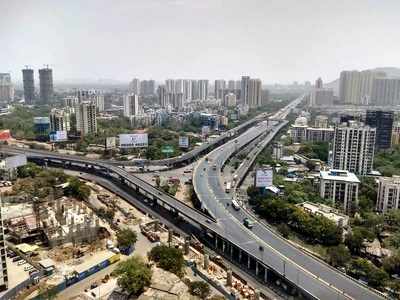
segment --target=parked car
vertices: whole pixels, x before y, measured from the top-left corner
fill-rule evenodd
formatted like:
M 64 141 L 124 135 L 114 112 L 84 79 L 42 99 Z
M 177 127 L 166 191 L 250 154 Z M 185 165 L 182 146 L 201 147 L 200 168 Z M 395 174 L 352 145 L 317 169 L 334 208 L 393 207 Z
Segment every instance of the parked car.
M 17 262 L 17 265 L 22 265 L 26 263 L 26 261 L 25 260 L 21 260 Z

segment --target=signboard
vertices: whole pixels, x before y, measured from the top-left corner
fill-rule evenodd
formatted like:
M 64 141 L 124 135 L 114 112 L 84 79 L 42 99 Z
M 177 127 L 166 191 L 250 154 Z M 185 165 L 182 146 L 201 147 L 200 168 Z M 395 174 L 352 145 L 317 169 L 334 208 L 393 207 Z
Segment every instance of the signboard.
M 189 148 L 189 137 L 185 136 L 179 136 L 179 147 L 182 148 Z
M 161 150 L 162 153 L 166 154 L 170 154 L 174 152 L 174 150 L 172 146 L 168 145 L 167 146 L 163 146 Z
M 105 142 L 105 148 L 106 150 L 115 149 L 116 147 L 116 137 L 106 137 Z
M 5 160 L 5 169 L 8 170 L 13 169 L 18 167 L 23 166 L 27 164 L 27 157 L 24 155 L 16 155 L 14 156 L 6 157 Z
M 55 132 L 51 132 L 49 135 L 51 143 L 52 142 L 56 142 L 67 141 L 68 139 L 67 131 L 57 131 Z
M 266 168 L 264 169 L 259 169 L 256 171 L 255 184 L 256 187 L 269 187 L 273 185 L 273 172 L 272 168 Z
M 0 133 L 0 141 L 5 141 L 11 138 L 10 130 L 6 129 L 8 130 L 1 130 Z
M 205 136 L 209 134 L 210 132 L 210 127 L 208 126 L 203 126 L 202 129 L 202 135 Z
M 143 133 L 141 134 L 120 134 L 119 137 L 119 144 L 120 148 L 139 148 L 148 147 L 148 135 L 147 133 Z

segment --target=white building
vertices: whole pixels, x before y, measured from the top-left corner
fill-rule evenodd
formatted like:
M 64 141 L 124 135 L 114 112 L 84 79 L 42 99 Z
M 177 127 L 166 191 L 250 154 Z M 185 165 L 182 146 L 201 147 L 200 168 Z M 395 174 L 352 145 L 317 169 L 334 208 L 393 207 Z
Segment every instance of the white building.
M 299 143 L 305 141 L 306 137 L 306 130 L 307 132 L 308 124 L 307 126 L 308 121 L 306 117 L 301 116 L 297 118 L 296 119 L 293 125 L 291 125 L 290 132 L 290 136 L 293 142 L 295 143 Z
M 83 102 L 76 106 L 76 127 L 78 132 L 80 132 L 81 136 L 98 133 L 97 132 L 97 117 L 96 113 L 97 113 L 96 105 L 91 102 Z
M 320 89 L 315 89 L 311 92 L 309 105 L 313 107 L 318 106 L 331 106 L 333 103 L 334 97 L 334 93 L 332 89 L 328 89 L 318 88 Z
M 275 143 L 274 142 L 273 147 L 272 159 L 276 160 L 280 160 L 283 155 L 283 145 L 280 143 Z
M 307 202 L 300 203 L 296 206 L 300 207 L 305 211 L 313 215 L 318 216 L 322 216 L 332 221 L 338 226 L 340 227 L 344 227 L 348 226 L 349 220 L 349 216 L 340 213 L 340 212 L 333 208 L 324 204 L 314 203 L 306 201 Z
M 355 212 L 358 206 L 358 191 L 360 182 L 356 175 L 345 170 L 337 170 L 333 169 L 328 171 L 320 171 L 320 194 L 321 198 L 328 199 L 332 201 L 332 205 L 341 209 L 347 214 L 351 214 Z
M 225 87 L 226 89 L 226 84 L 225 80 L 219 79 L 221 80 L 215 80 L 214 89 L 214 95 L 216 99 L 223 100 L 224 93 Z
M 130 93 L 136 94 L 139 95 L 141 91 L 140 90 L 140 80 L 138 78 L 134 78 L 129 84 L 129 88 L 128 88 Z
M 11 79 L 11 75 L 8 73 L 0 73 L 0 103 L 8 103 L 14 100 L 14 88 Z
M 78 98 L 79 103 L 85 102 L 89 102 L 93 103 L 96 107 L 97 111 L 100 112 L 104 111 L 105 107 L 104 100 L 104 96 L 100 91 L 94 90 L 79 90 L 75 93 Z
M 198 84 L 199 100 L 207 100 L 208 96 L 208 80 L 198 80 Z
M 138 115 L 139 113 L 139 98 L 137 94 L 129 94 L 124 97 L 124 115 L 125 117 L 129 117 L 133 115 Z
M 382 213 L 384 213 L 390 210 L 399 208 L 400 188 L 400 176 L 395 176 L 391 177 L 382 177 L 378 178 L 378 186 L 377 197 L 376 210 Z
M 375 78 L 373 82 L 372 93 L 371 99 L 373 104 L 378 105 L 385 106 L 400 105 L 400 78 Z
M 374 154 L 376 129 L 354 121 L 349 121 L 347 125 L 344 123 L 336 127 L 335 130 L 333 142 L 333 148 L 332 167 L 335 169 L 340 169 L 355 173 L 359 175 L 366 175 L 372 171 Z
M 235 94 L 233 93 L 227 93 L 229 94 L 225 95 L 224 99 L 223 106 L 228 107 L 235 107 L 237 103 L 237 99 Z
M 50 130 L 53 132 L 60 131 L 64 131 L 69 132 L 70 130 L 70 114 L 66 111 L 62 109 L 57 109 L 55 108 L 51 110 L 49 118 L 50 120 Z
M 320 115 L 316 116 L 315 121 L 315 125 L 313 125 L 317 128 L 327 128 L 328 126 L 328 116 L 323 115 Z
M 308 127 L 306 130 L 306 134 L 305 141 L 310 142 L 329 142 L 333 139 L 334 135 L 334 128 L 318 128 Z

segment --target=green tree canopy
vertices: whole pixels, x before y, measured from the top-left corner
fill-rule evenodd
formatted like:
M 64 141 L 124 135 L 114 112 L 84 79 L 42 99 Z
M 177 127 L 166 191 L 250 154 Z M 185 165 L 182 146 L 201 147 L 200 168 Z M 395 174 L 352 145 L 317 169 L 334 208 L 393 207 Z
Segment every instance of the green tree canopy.
M 124 228 L 120 230 L 119 230 L 116 235 L 117 237 L 118 246 L 122 248 L 127 248 L 135 244 L 137 240 L 137 236 L 136 232 L 128 228 Z
M 150 285 L 151 281 L 152 274 L 151 270 L 145 263 L 142 258 L 138 256 L 134 256 L 124 261 L 120 262 L 112 274 L 117 277 L 117 285 L 127 292 L 133 294 L 137 296 L 143 291 L 145 287 Z
M 159 267 L 165 270 L 173 273 L 181 277 L 183 276 L 184 272 L 184 259 L 182 251 L 180 249 L 169 247 L 164 245 L 160 245 L 155 247 L 149 252 L 148 257 L 157 263 Z

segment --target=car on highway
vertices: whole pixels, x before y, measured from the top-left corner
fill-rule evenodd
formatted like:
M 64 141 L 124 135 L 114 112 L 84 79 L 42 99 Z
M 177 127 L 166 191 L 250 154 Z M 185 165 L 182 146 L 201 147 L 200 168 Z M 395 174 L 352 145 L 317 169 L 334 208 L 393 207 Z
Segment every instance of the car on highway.
M 247 217 L 243 220 L 243 223 L 247 228 L 252 229 L 254 226 L 255 221 L 254 223 L 254 221 Z

